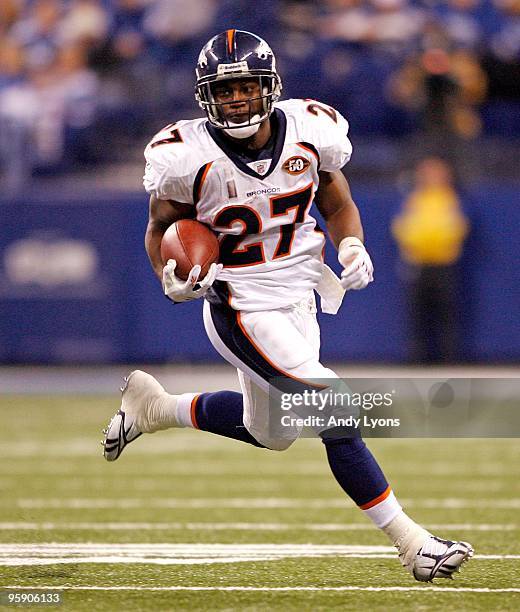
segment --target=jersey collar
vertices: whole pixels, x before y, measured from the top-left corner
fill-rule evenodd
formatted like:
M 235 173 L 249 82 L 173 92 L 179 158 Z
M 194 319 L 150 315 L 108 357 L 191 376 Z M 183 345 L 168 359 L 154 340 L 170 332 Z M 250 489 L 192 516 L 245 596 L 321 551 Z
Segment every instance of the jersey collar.
M 276 127 L 275 140 L 272 157 L 269 169 L 266 173 L 262 175 L 258 173 L 245 163 L 241 156 L 237 154 L 230 142 L 222 133 L 221 131 L 213 126 L 207 121 L 205 124 L 208 132 L 217 145 L 241 171 L 255 178 L 262 180 L 268 177 L 275 169 L 281 156 L 285 141 L 287 122 L 285 114 L 281 109 L 275 108 L 273 113 L 276 117 Z

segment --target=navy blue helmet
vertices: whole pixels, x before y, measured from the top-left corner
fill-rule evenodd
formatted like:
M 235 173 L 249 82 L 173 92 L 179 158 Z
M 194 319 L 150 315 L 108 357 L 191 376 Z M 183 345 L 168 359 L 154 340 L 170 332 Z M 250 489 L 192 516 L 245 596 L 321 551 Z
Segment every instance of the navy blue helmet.
M 231 29 L 217 35 L 208 41 L 201 51 L 198 60 L 196 71 L 197 80 L 196 87 L 196 98 L 211 124 L 219 128 L 234 129 L 234 125 L 228 121 L 220 110 L 222 104 L 217 103 L 214 98 L 212 87 L 215 82 L 232 79 L 251 78 L 258 79 L 261 94 L 259 98 L 254 98 L 249 101 L 261 99 L 263 111 L 262 115 L 249 116 L 249 125 L 259 124 L 267 118 L 272 112 L 273 103 L 280 97 L 282 88 L 281 80 L 276 71 L 276 64 L 274 55 L 268 44 L 261 38 L 249 32 Z

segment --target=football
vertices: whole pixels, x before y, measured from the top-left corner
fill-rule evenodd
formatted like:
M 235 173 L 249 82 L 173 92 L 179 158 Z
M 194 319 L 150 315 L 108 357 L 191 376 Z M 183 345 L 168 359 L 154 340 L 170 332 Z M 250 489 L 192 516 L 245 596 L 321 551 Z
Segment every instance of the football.
M 193 266 L 199 264 L 202 269 L 198 279 L 203 279 L 207 273 L 211 264 L 218 261 L 219 253 L 219 245 L 216 235 L 205 225 L 195 220 L 189 219 L 182 219 L 172 224 L 166 231 L 161 242 L 161 256 L 164 265 L 170 259 L 175 259 L 177 263 L 175 273 L 181 280 L 186 280 Z

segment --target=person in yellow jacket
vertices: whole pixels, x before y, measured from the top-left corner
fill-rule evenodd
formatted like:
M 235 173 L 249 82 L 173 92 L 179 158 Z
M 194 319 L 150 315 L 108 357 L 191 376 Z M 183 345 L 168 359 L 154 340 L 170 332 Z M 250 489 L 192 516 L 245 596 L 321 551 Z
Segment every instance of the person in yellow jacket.
M 415 188 L 405 201 L 401 211 L 392 224 L 392 232 L 399 246 L 401 257 L 406 264 L 409 299 L 412 321 L 413 360 L 420 362 L 453 362 L 459 358 L 458 349 L 459 341 L 457 295 L 457 263 L 461 254 L 464 240 L 468 232 L 469 224 L 461 209 L 460 202 L 453 184 L 453 174 L 448 164 L 439 158 L 429 157 L 418 163 L 415 172 Z

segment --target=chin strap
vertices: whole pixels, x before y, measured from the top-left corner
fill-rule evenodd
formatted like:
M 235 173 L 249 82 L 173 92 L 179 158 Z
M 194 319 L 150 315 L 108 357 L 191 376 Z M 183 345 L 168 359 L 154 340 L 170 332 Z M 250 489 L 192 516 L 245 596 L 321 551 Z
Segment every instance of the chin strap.
M 222 128 L 222 131 L 227 135 L 233 138 L 240 139 L 244 139 L 254 135 L 259 129 L 261 124 L 259 115 L 254 115 L 249 121 L 242 124 L 236 124 L 236 127 L 232 128 Z M 251 126 L 250 121 L 259 121 Z

